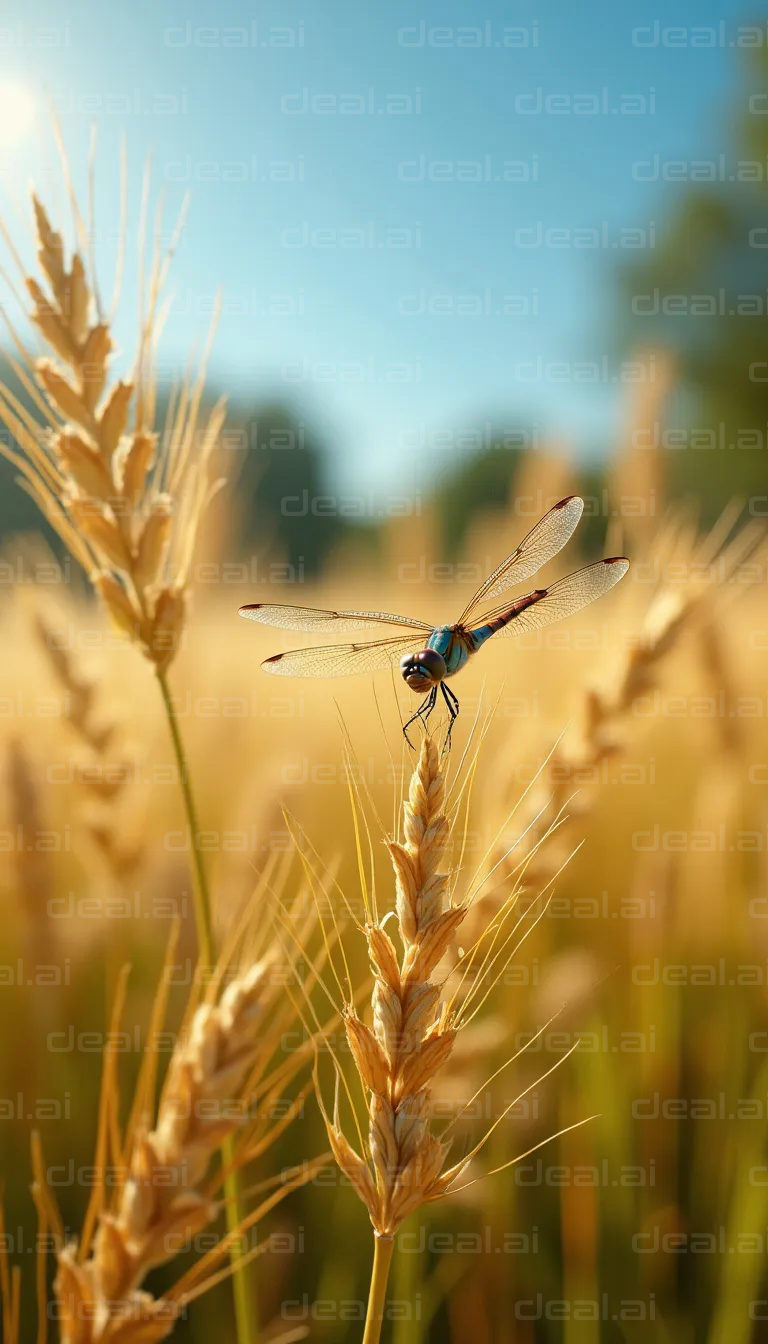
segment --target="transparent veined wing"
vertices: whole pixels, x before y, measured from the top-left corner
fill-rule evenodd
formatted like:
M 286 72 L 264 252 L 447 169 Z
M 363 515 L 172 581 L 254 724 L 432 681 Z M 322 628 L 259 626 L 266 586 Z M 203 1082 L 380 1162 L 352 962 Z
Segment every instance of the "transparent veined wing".
M 629 567 L 629 561 L 621 556 L 599 561 L 559 580 L 546 589 L 538 590 L 519 599 L 520 607 L 507 622 L 501 623 L 511 608 L 502 607 L 484 616 L 484 625 L 492 625 L 498 620 L 500 624 L 495 633 L 502 635 L 518 635 L 539 629 L 566 618 L 604 595 L 622 579 Z
M 262 663 L 263 670 L 280 675 L 303 677 L 332 677 L 379 670 L 397 664 L 405 653 L 418 652 L 425 642 L 403 635 L 395 639 L 357 644 L 353 643 L 295 650 L 276 655 Z
M 361 630 L 384 624 L 407 627 L 431 633 L 434 627 L 428 623 L 407 617 L 385 612 L 330 610 L 299 606 L 260 604 L 251 604 L 239 608 L 239 615 L 274 628 L 322 633 L 334 631 Z
M 562 549 L 571 537 L 583 513 L 584 502 L 578 495 L 562 499 L 532 528 L 515 551 L 500 564 L 478 590 L 459 619 L 459 624 L 466 625 L 470 618 L 480 605 L 509 588 L 530 578 Z

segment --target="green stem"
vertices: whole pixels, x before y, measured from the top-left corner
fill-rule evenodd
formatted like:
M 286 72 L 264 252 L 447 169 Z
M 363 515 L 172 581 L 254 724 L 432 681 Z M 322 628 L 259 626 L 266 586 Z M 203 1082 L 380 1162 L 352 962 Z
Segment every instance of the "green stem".
M 394 1249 L 394 1238 L 375 1235 L 375 1246 L 364 1335 L 362 1344 L 379 1344 L 385 1304 L 388 1278 Z
M 157 677 L 172 738 L 188 824 L 191 834 L 194 900 L 196 925 L 200 958 L 206 968 L 210 966 L 214 944 L 212 924 L 211 901 L 203 857 L 197 842 L 200 829 L 192 786 L 178 719 L 166 675 L 158 670 Z
M 178 719 L 165 673 L 158 671 L 157 675 L 174 749 L 188 825 L 191 833 L 193 885 L 196 927 L 200 958 L 204 966 L 210 966 L 215 945 L 213 932 L 211 897 L 202 852 L 196 843 L 200 830 L 192 784 Z M 239 1246 L 230 1250 L 237 1337 L 238 1344 L 256 1344 L 258 1332 L 252 1278 L 248 1267 L 237 1268 L 243 1253 Z M 245 1215 L 241 1191 L 240 1172 L 231 1171 L 225 1182 L 225 1202 L 228 1233 L 236 1233 Z M 223 1146 L 223 1164 L 229 1168 L 233 1159 L 233 1141 L 230 1137 Z
M 258 1333 L 254 1284 L 250 1265 L 238 1268 L 238 1262 L 245 1252 L 236 1246 L 230 1250 L 229 1257 L 233 1272 L 232 1278 L 237 1344 L 256 1344 Z M 226 1216 L 228 1232 L 234 1235 L 245 1217 L 245 1208 L 241 1193 L 240 1171 L 232 1170 L 225 1180 Z M 223 1160 L 226 1165 L 232 1161 L 234 1144 L 231 1138 L 223 1144 Z
M 404 1252 L 401 1242 L 401 1250 L 394 1263 L 394 1293 L 399 1304 L 408 1303 L 412 1305 L 422 1286 L 423 1258 L 421 1250 Z M 423 1323 L 413 1311 L 409 1314 L 403 1313 L 393 1328 L 393 1344 L 420 1344 L 424 1333 Z M 417 1216 L 421 1219 L 426 1218 L 426 1212 L 423 1207 Z M 407 1222 L 406 1227 L 412 1225 Z

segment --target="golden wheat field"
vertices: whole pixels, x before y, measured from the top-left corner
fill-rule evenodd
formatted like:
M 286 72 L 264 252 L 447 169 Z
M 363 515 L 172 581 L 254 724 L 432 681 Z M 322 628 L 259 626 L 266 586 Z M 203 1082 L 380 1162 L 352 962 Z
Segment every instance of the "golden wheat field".
M 658 353 L 659 382 L 626 403 L 626 431 L 597 494 L 562 449 L 529 453 L 502 508 L 474 513 L 460 549 L 446 560 L 434 502 L 379 526 L 376 547 L 347 534 L 311 580 L 294 571 L 269 533 L 248 558 L 233 549 L 239 487 L 227 475 L 226 406 L 204 394 L 206 346 L 167 398 L 155 370 L 168 258 L 149 241 L 136 356 L 125 362 L 87 256 L 35 198 L 32 234 L 12 252 L 27 327 L 15 326 L 2 392 L 3 449 L 46 523 L 9 540 L 0 561 L 3 655 L 0 673 L 0 925 L 2 1204 L 0 1274 L 3 1340 L 85 1344 L 196 1340 L 513 1344 L 641 1342 L 744 1344 L 768 1338 L 768 607 L 768 543 L 756 510 L 726 498 L 714 525 L 701 523 L 695 500 L 671 495 L 661 449 L 635 446 L 662 416 L 676 370 Z M 583 490 L 590 548 L 551 557 L 546 583 L 597 557 L 628 555 L 632 567 L 617 589 L 560 624 L 494 643 L 461 673 L 461 712 L 448 743 L 445 712 L 400 731 L 416 704 L 396 668 L 348 678 L 279 679 L 259 664 L 295 646 L 295 633 L 239 622 L 238 607 L 264 601 L 449 621 L 540 516 Z

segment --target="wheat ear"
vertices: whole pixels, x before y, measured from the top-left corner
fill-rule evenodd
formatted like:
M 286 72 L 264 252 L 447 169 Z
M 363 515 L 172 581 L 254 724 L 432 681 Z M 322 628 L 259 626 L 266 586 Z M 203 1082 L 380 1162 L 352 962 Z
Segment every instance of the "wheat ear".
M 367 1208 L 378 1237 L 390 1238 L 405 1217 L 419 1205 L 444 1193 L 456 1172 L 441 1174 L 448 1147 L 429 1131 L 428 1104 L 431 1081 L 450 1056 L 455 1034 L 440 1003 L 440 987 L 430 979 L 466 913 L 464 908 L 446 906 L 449 873 L 440 871 L 449 837 L 449 823 L 444 811 L 444 784 L 436 745 L 425 738 L 404 809 L 404 844 L 394 840 L 388 844 L 396 876 L 396 913 L 403 949 L 400 961 L 391 938 L 381 924 L 369 925 L 366 932 L 375 981 L 372 998 L 373 1028 L 369 1028 L 350 1006 L 345 1011 L 346 1034 L 359 1074 L 368 1094 L 369 1144 L 373 1168 L 352 1149 L 338 1124 L 330 1124 L 329 1132 L 335 1156 Z
M 74 655 L 66 648 L 62 630 L 41 607 L 33 612 L 32 627 L 35 638 L 59 684 L 63 687 L 67 700 L 66 720 L 84 749 L 86 764 L 100 767 L 82 771 L 82 787 L 91 798 L 91 806 L 83 808 L 81 823 L 101 855 L 115 883 L 119 886 L 131 878 L 143 860 L 146 848 L 142 839 L 126 838 L 125 804 L 132 772 L 117 720 L 106 713 L 100 703 L 100 685 L 97 677 L 86 672 Z
M 725 605 L 748 586 L 729 587 L 738 571 L 764 543 L 763 530 L 751 522 L 740 528 L 729 543 L 725 543 L 739 513 L 738 507 L 728 506 L 712 531 L 697 540 L 681 532 L 674 519 L 660 532 L 653 551 L 671 567 L 673 561 L 703 573 L 709 567 L 715 574 L 714 581 L 681 589 L 660 584 L 644 614 L 640 639 L 626 652 L 607 689 L 584 688 L 578 731 L 555 746 L 544 769 L 511 813 L 511 825 L 504 825 L 490 860 L 491 869 L 499 873 L 504 892 L 510 868 L 524 864 L 525 883 L 532 888 L 546 888 L 572 852 L 574 823 L 582 821 L 594 806 L 601 787 L 603 762 L 622 760 L 633 738 L 629 719 L 637 702 L 657 689 L 669 660 L 691 628 L 707 629 Z M 710 637 L 707 670 L 712 671 L 718 649 Z
M 22 837 L 14 852 L 14 882 L 18 898 L 17 912 L 25 940 L 41 962 L 48 960 L 53 948 L 52 922 L 49 915 L 49 901 L 55 890 L 51 856 L 40 846 L 38 837 L 44 832 L 39 785 L 34 766 L 21 739 L 13 736 L 7 744 L 7 769 L 14 827 L 13 834 Z
M 60 1250 L 54 1287 L 63 1344 L 151 1344 L 170 1335 L 181 1305 L 202 1290 L 203 1273 L 229 1252 L 226 1238 L 202 1266 L 194 1266 L 172 1290 L 157 1299 L 140 1287 L 149 1270 L 174 1258 L 189 1240 L 218 1216 L 222 1202 L 215 1196 L 225 1174 L 207 1178 L 212 1159 L 226 1138 L 243 1128 L 242 1115 L 250 1109 L 251 1079 L 264 1048 L 265 1014 L 275 994 L 268 958 L 233 979 L 217 1003 L 203 1003 L 194 1011 L 188 1030 L 172 1055 L 154 1127 L 143 1128 L 138 1114 L 125 1137 L 127 1156 L 112 1151 L 113 1164 L 120 1176 L 113 1204 L 106 1206 L 103 1188 L 97 1191 L 88 1212 L 80 1245 L 71 1242 Z M 105 1113 L 111 1109 L 115 1083 L 106 1064 L 102 1136 L 114 1134 L 115 1117 Z M 139 1112 L 151 1083 L 147 1078 L 137 1094 Z M 248 1161 L 248 1138 L 241 1148 L 241 1158 Z M 251 1226 L 263 1208 L 249 1215 L 246 1225 Z M 285 1126 L 279 1122 L 274 1137 Z M 110 1136 L 110 1146 L 120 1148 Z
M 29 316 L 50 353 L 33 357 L 14 330 L 10 331 L 20 357 L 10 362 L 35 410 L 31 411 L 8 386 L 0 385 L 0 415 L 11 432 L 11 444 L 0 442 L 0 451 L 20 470 L 24 486 L 89 576 L 118 627 L 134 640 L 161 674 L 177 653 L 186 616 L 188 576 L 196 532 L 212 492 L 209 477 L 210 460 L 224 419 L 224 402 L 216 404 L 203 431 L 197 429 L 205 365 L 194 386 L 185 386 L 174 402 L 163 435 L 155 429 L 156 385 L 151 360 L 160 293 L 170 258 L 154 257 L 144 320 L 133 376 L 118 379 L 109 374 L 114 345 L 109 321 L 103 317 L 81 255 L 76 250 L 68 263 L 62 236 L 52 226 L 42 203 L 33 195 L 39 276 L 21 275 L 32 305 Z

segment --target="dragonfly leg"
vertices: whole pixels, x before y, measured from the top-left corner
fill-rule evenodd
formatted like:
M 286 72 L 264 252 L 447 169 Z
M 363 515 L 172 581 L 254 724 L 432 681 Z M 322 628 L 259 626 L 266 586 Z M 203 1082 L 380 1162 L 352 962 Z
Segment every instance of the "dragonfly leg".
M 450 720 L 445 743 L 443 751 L 450 749 L 452 728 L 459 715 L 459 703 L 458 699 L 451 689 L 442 682 L 440 684 L 442 693 L 450 716 Z
M 435 706 L 437 693 L 437 685 L 434 685 L 417 710 L 406 723 L 403 728 L 403 734 L 409 746 L 413 745 L 408 736 L 407 729 L 415 720 L 419 719 L 426 728 L 426 721 L 431 713 Z

